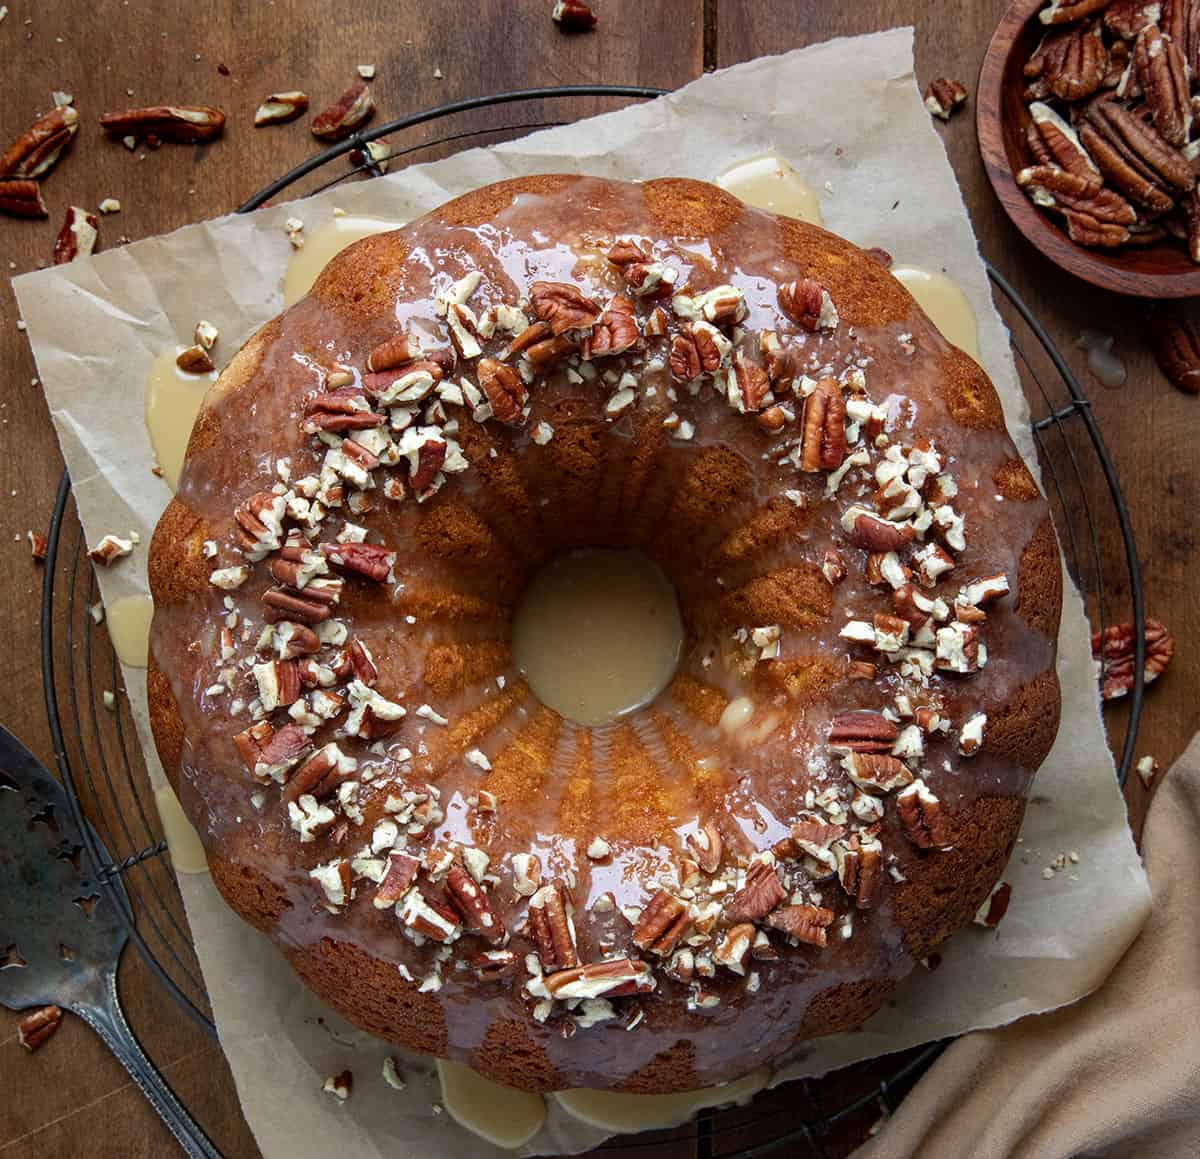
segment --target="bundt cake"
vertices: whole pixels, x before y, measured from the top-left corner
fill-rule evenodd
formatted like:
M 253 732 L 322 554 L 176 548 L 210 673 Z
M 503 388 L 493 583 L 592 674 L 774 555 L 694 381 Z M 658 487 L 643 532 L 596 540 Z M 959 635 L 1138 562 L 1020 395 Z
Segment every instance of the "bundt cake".
M 232 908 L 276 941 L 306 984 L 354 1024 L 401 1045 L 463 1062 L 496 1081 L 535 1091 L 580 1087 L 663 1093 L 732 1079 L 811 1038 L 858 1025 L 885 1001 L 901 978 L 988 899 L 1016 839 L 1028 787 L 1058 730 L 1055 640 L 1061 601 L 1059 556 L 1046 504 L 1006 433 L 996 391 L 973 360 L 947 343 L 873 254 L 813 226 L 749 209 L 714 186 L 684 179 L 634 183 L 540 175 L 480 188 L 404 228 L 357 242 L 331 262 L 306 297 L 251 337 L 211 390 L 193 432 L 180 487 L 154 534 L 150 565 L 155 608 L 149 677 L 154 734 L 164 766 L 205 845 L 214 881 Z M 585 545 L 642 549 L 675 584 L 686 636 L 678 673 L 653 703 L 601 727 L 580 727 L 537 701 L 510 659 L 510 616 L 530 575 L 559 553 Z

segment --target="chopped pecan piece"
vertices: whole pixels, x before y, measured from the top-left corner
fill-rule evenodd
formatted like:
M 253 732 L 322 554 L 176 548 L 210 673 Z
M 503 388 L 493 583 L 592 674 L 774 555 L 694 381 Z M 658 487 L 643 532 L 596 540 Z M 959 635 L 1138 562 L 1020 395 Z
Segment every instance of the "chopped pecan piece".
M 1105 8 L 1112 0 L 1050 0 L 1049 4 L 1039 12 L 1039 18 L 1042 24 L 1051 25 L 1070 23 L 1097 12 Z
M 280 587 L 269 588 L 263 593 L 262 600 L 267 607 L 266 618 L 272 623 L 282 620 L 296 620 L 309 625 L 314 625 L 325 621 L 332 615 L 333 604 L 315 594 L 312 583 L 302 592 L 296 592 Z
M 78 112 L 73 106 L 63 105 L 42 116 L 12 144 L 0 159 L 0 178 L 32 180 L 46 175 L 56 163 L 78 129 Z
M 758 930 L 750 923 L 740 923 L 728 929 L 712 953 L 713 961 L 740 975 L 745 974 L 745 962 L 749 956 Z
M 603 961 L 561 970 L 544 979 L 546 988 L 552 997 L 563 1001 L 574 998 L 620 997 L 654 990 L 655 982 L 649 964 L 635 959 L 626 958 Z
M 863 909 L 873 908 L 878 902 L 883 880 L 883 867 L 882 846 L 878 839 L 859 834 L 853 834 L 848 838 L 835 844 L 833 849 L 836 860 L 839 880 L 846 893 L 854 900 L 856 908 Z
M 336 103 L 316 115 L 311 124 L 311 131 L 314 136 L 326 140 L 338 140 L 348 135 L 368 121 L 374 113 L 375 106 L 367 86 L 361 82 L 352 86 L 343 93 Z
M 478 979 L 486 982 L 497 981 L 516 972 L 518 961 L 516 953 L 508 948 L 497 950 L 488 950 L 474 956 L 470 961 L 470 965 Z
M 669 356 L 669 365 L 672 377 L 676 382 L 685 383 L 692 381 L 700 376 L 704 369 L 696 339 L 689 333 L 680 333 L 673 338 Z
M 421 864 L 419 859 L 403 852 L 392 850 L 387 855 L 388 865 L 373 897 L 374 908 L 383 909 L 388 908 L 399 902 L 416 880 Z
M 1159 367 L 1172 385 L 1185 392 L 1193 395 L 1200 393 L 1200 338 L 1190 323 L 1179 315 L 1154 315 L 1147 323 L 1146 330 L 1147 341 Z
M 0 212 L 17 217 L 41 219 L 48 217 L 48 211 L 42 198 L 38 182 L 30 179 L 0 179 Z
M 589 5 L 585 0 L 556 0 L 552 13 L 552 18 L 564 32 L 576 33 L 588 31 L 597 25 L 597 17 Z
M 66 264 L 82 256 L 89 256 L 94 252 L 98 237 L 99 221 L 95 215 L 77 206 L 69 206 L 61 229 L 56 239 L 53 254 L 53 265 Z
M 565 893 L 560 883 L 550 883 L 537 890 L 530 899 L 528 910 L 529 931 L 543 969 L 548 972 L 567 969 L 579 965 L 573 927 L 567 913 Z
M 846 407 L 840 386 L 834 378 L 826 377 L 819 380 L 804 403 L 800 469 L 806 472 L 817 472 L 823 470 L 834 470 L 842 464 L 847 450 L 845 429 Z
M 828 742 L 832 747 L 847 749 L 855 753 L 889 753 L 899 734 L 896 725 L 878 712 L 869 710 L 851 710 L 839 713 L 831 721 Z
M 446 876 L 445 887 L 451 904 L 459 911 L 466 930 L 479 936 L 492 943 L 499 943 L 505 936 L 505 929 L 502 921 L 493 908 L 484 890 L 460 864 L 453 864 Z
M 532 307 L 539 320 L 549 323 L 553 337 L 571 331 L 591 328 L 601 312 L 596 302 L 586 296 L 575 286 L 568 283 L 537 281 L 530 285 L 529 293 Z
M 288 724 L 276 731 L 267 721 L 261 721 L 234 737 L 234 742 L 250 772 L 260 781 L 268 782 L 272 779 L 283 780 L 289 770 L 312 751 L 313 745 L 311 739 L 296 725 Z
M 687 931 L 690 924 L 689 906 L 664 889 L 660 889 L 645 906 L 634 929 L 633 942 L 640 949 L 664 958 L 669 956 Z
M 742 410 L 750 413 L 759 411 L 765 403 L 772 400 L 770 383 L 766 370 L 760 365 L 750 361 L 739 352 L 733 357 L 733 367 Z
M 864 508 L 851 506 L 843 517 L 843 526 L 849 523 L 849 537 L 852 544 L 868 551 L 884 553 L 901 549 L 915 538 L 915 532 L 912 526 L 906 523 L 898 523 L 883 519 Z
M 774 866 L 763 860 L 756 860 L 747 868 L 744 885 L 729 900 L 725 908 L 725 919 L 733 924 L 761 919 L 783 901 L 786 895 Z
M 445 903 L 426 897 L 419 887 L 411 887 L 400 904 L 399 916 L 402 924 L 413 934 L 444 944 L 456 940 L 460 932 L 460 924 L 456 911 Z
M 497 420 L 508 425 L 514 425 L 520 421 L 528 393 L 526 386 L 516 370 L 492 358 L 484 357 L 477 364 L 477 374 L 480 387 L 484 392 Z
M 293 773 L 282 795 L 284 800 L 298 800 L 300 796 L 307 794 L 318 800 L 322 800 L 334 794 L 340 785 L 351 777 L 358 763 L 343 753 L 336 743 L 330 742 L 306 759 Z
M 896 801 L 898 815 L 906 835 L 912 844 L 923 849 L 946 847 L 950 841 L 946 816 L 939 798 L 930 791 L 923 780 L 918 779 L 898 794 Z
M 792 856 L 802 853 L 807 855 L 828 868 L 833 868 L 834 860 L 828 849 L 833 842 L 843 836 L 845 830 L 843 826 L 827 822 L 816 814 L 805 812 L 800 814 L 795 822 L 790 826 L 788 836 L 783 843 L 790 848 Z
M 406 332 L 402 332 L 382 342 L 371 351 L 367 361 L 367 369 L 372 372 L 381 372 L 394 369 L 422 358 L 423 352 L 417 340 Z
M 967 90 L 958 80 L 942 77 L 938 77 L 931 81 L 924 93 L 924 103 L 927 110 L 933 115 L 943 120 L 948 120 L 967 100 Z
M 1010 883 L 1002 881 L 997 884 L 975 914 L 974 923 L 992 929 L 996 928 L 1004 917 L 1008 910 L 1011 898 L 1012 888 Z
M 1101 693 L 1104 700 L 1116 699 L 1126 695 L 1132 690 L 1134 681 L 1134 628 L 1132 622 L 1107 627 L 1103 633 L 1097 632 L 1092 635 L 1092 652 L 1101 686 Z M 1172 658 L 1175 646 L 1173 636 L 1161 622 L 1150 617 L 1145 617 L 1145 651 L 1144 680 L 1148 685 L 1160 676 Z
M 909 784 L 914 780 L 913 775 L 904 763 L 896 757 L 876 752 L 853 751 L 844 759 L 843 764 L 852 781 L 860 788 L 868 792 L 885 794 Z
M 565 333 L 556 337 L 551 337 L 535 343 L 526 350 L 526 357 L 535 371 L 542 372 L 547 370 L 559 361 L 575 352 L 578 348 L 578 343 Z
M 540 321 L 531 324 L 513 338 L 500 356 L 500 361 L 508 361 L 516 354 L 527 350 L 532 346 L 543 341 L 551 336 L 550 326 L 546 323 Z
M 723 850 L 723 840 L 720 832 L 716 825 L 710 822 L 686 837 L 686 844 L 692 852 L 698 867 L 706 874 L 715 874 L 721 863 Z
M 778 288 L 777 297 L 780 308 L 786 316 L 810 332 L 815 332 L 822 324 L 822 319 L 827 309 L 828 296 L 823 286 L 813 278 L 803 278 L 782 284 Z
M 637 263 L 644 263 L 650 261 L 650 254 L 643 249 L 639 244 L 631 239 L 618 239 L 606 254 L 609 262 L 622 268 Z
M 309 434 L 322 430 L 339 433 L 351 430 L 371 429 L 382 425 L 386 420 L 386 415 L 373 411 L 363 392 L 355 386 L 348 386 L 316 395 L 306 407 L 302 429 Z
M 825 947 L 827 943 L 826 929 L 833 923 L 835 912 L 823 907 L 809 905 L 797 904 L 785 906 L 775 910 L 767 915 L 765 921 L 769 927 L 779 930 L 797 941 L 819 947 Z
M 365 543 L 321 543 L 321 551 L 331 563 L 376 582 L 382 582 L 386 580 L 395 561 L 396 553 L 383 545 Z
M 132 136 L 138 139 L 152 139 L 181 143 L 200 143 L 214 140 L 223 133 L 226 117 L 221 109 L 208 106 L 152 106 L 101 115 L 100 120 L 101 127 L 114 138 Z
M 18 1038 L 21 1046 L 31 1052 L 38 1050 L 55 1032 L 61 1023 L 63 1015 L 62 1009 L 56 1005 L 46 1005 L 24 1016 L 18 1023 Z
M 410 474 L 410 482 L 413 489 L 418 495 L 433 483 L 444 464 L 448 453 L 448 445 L 441 439 L 429 439 L 422 444 L 418 451 L 417 469 Z
M 618 295 L 612 298 L 597 319 L 592 329 L 583 342 L 582 351 L 585 360 L 606 355 L 616 355 L 627 351 L 637 343 L 640 337 L 633 305 L 628 299 Z

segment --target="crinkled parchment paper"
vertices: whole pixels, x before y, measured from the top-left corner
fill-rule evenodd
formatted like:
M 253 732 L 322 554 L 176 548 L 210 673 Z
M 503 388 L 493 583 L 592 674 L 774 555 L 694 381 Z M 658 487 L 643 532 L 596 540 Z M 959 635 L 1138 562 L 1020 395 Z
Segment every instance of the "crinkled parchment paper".
M 230 216 L 17 279 L 16 287 L 89 542 L 136 527 L 143 539 L 133 556 L 98 576 L 105 600 L 146 588 L 146 546 L 169 492 L 148 470 L 153 454 L 143 426 L 143 384 L 152 358 L 188 335 L 199 316 L 220 326 L 222 358 L 281 308 L 281 280 L 290 252 L 284 218 L 298 215 L 312 232 L 335 208 L 403 221 L 479 185 L 518 174 L 571 171 L 631 180 L 676 174 L 709 179 L 732 163 L 774 147 L 818 189 L 827 227 L 864 246 L 883 245 L 899 262 L 941 267 L 963 287 L 978 316 L 983 363 L 998 387 L 1014 437 L 1033 464 L 1028 411 L 954 177 L 914 84 L 911 29 L 900 29 L 762 59 L 704 77 L 663 99 L 242 217 Z M 1147 885 L 1129 834 L 1099 715 L 1085 620 L 1077 594 L 1068 590 L 1060 648 L 1064 729 L 1042 770 L 1008 877 L 1014 885 L 1012 909 L 998 931 L 964 930 L 950 942 L 936 974 L 918 968 L 892 1003 L 862 1030 L 813 1043 L 785 1070 L 788 1077 L 818 1072 L 971 1028 L 992 1026 L 1076 1000 L 1097 986 L 1136 934 L 1151 907 Z M 326 1012 L 296 979 L 272 946 L 225 907 L 206 876 L 181 875 L 180 883 L 224 1048 L 229 1056 L 247 1118 L 267 1156 L 485 1156 L 499 1153 L 433 1108 L 440 1090 L 427 1062 L 401 1058 L 409 1088 L 399 1093 L 381 1081 L 381 1060 L 393 1051 Z M 569 1118 L 552 1102 L 551 1116 L 525 1153 L 578 1150 L 599 1142 L 602 1133 Z M 162 777 L 146 725 L 144 673 L 126 670 L 127 685 L 153 778 Z M 320 1092 L 323 1078 L 346 1067 L 356 1072 L 354 1095 L 344 1107 Z M 1080 859 L 1046 881 L 1042 871 L 1056 854 L 1076 850 Z M 853 100 L 829 101 L 830 78 Z

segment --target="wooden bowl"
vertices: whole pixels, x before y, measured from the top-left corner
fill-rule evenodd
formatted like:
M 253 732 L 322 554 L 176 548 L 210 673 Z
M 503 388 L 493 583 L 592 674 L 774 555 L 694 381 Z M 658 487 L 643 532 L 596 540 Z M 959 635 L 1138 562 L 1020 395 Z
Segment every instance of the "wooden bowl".
M 1191 261 L 1181 243 L 1173 241 L 1111 250 L 1087 248 L 1073 243 L 1055 218 L 1036 206 L 1016 183 L 1014 174 L 1034 162 L 1026 146 L 1025 131 L 1031 120 L 1021 94 L 1025 86 L 1022 67 L 1036 47 L 1045 29 L 1036 16 L 1047 0 L 1014 0 L 993 35 L 981 68 L 976 101 L 976 123 L 981 154 L 991 185 L 1012 222 L 1039 251 L 1056 265 L 1091 284 L 1121 294 L 1154 299 L 1181 298 L 1200 295 L 1200 267 Z

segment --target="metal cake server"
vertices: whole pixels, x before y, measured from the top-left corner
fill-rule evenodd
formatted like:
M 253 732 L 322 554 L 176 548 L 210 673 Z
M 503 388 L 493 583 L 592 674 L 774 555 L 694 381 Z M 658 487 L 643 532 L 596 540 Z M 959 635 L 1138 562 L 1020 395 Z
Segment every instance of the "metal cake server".
M 129 902 L 119 878 L 110 891 L 94 878 L 63 787 L 10 732 L 0 728 L 0 1003 L 14 1010 L 54 1003 L 77 1014 L 93 1027 L 129 1072 L 188 1155 L 202 1159 L 221 1159 L 219 1151 L 186 1111 L 139 1046 L 121 1011 L 116 988 L 117 966 L 128 935 L 114 898 L 127 908 Z

